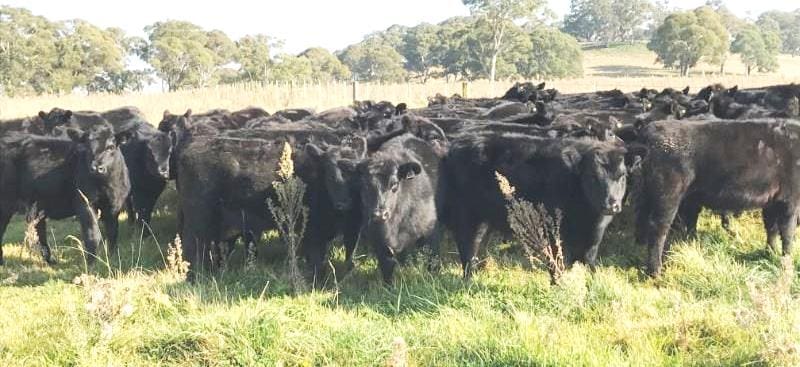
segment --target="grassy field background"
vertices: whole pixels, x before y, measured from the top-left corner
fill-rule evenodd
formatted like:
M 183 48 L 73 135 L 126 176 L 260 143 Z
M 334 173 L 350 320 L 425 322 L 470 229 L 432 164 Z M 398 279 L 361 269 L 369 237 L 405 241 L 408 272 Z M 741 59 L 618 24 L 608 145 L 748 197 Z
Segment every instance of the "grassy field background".
M 797 259 L 792 264 L 767 251 L 759 214 L 749 213 L 734 221 L 732 234 L 721 229 L 717 216 L 703 214 L 697 239 L 677 238 L 661 279 L 647 279 L 642 270 L 646 250 L 633 244 L 630 207 L 612 223 L 601 251 L 601 267 L 593 274 L 580 265 L 570 269 L 559 285 L 551 285 L 546 271 L 531 267 L 517 245 L 496 242 L 482 255 L 484 266 L 471 283 L 463 283 L 453 243 L 444 244 L 445 266 L 439 274 L 428 273 L 422 256 L 414 256 L 399 270 L 394 287 L 383 286 L 372 257 L 363 253 L 354 272 L 342 275 L 343 250 L 337 248 L 331 262 L 334 276 L 318 289 L 294 296 L 285 275 L 286 249 L 272 233 L 261 245 L 256 268 L 244 267 L 240 246 L 223 275 L 189 284 L 165 260 L 175 231 L 174 191 L 163 196 L 152 230 L 122 224 L 120 247 L 87 270 L 80 254 L 75 221 L 50 221 L 49 237 L 59 264 L 46 267 L 36 251 L 23 245 L 25 224 L 17 218 L 9 227 L 5 239 L 6 266 L 0 267 L 0 363 L 4 366 L 284 366 L 687 366 L 800 366 L 800 283 Z M 140 106 L 154 122 L 165 108 L 203 110 L 217 107 L 236 108 L 253 104 L 272 110 L 288 106 L 311 106 L 322 108 L 347 104 L 349 89 L 341 93 L 309 88 L 306 95 L 276 96 L 279 87 L 249 90 L 231 87 L 159 95 L 56 97 L 2 100 L 0 111 L 4 117 L 28 115 L 53 106 L 100 110 L 126 104 Z M 557 81 L 552 84 L 567 91 L 692 85 L 697 87 L 714 82 L 751 86 L 800 81 L 800 59 L 784 58 L 781 74 L 746 77 L 740 76 L 679 78 L 665 74 L 641 48 L 627 47 L 615 53 L 604 50 L 586 52 L 587 78 L 574 81 Z M 427 95 L 458 92 L 461 85 L 433 82 L 428 85 L 364 86 L 365 97 L 422 103 Z M 608 70 L 605 65 L 630 65 L 628 77 Z M 471 92 L 489 94 L 486 83 L 471 83 Z M 635 68 L 646 68 L 650 74 L 634 74 Z M 737 72 L 733 60 L 728 70 Z
M 151 121 L 159 122 L 165 110 L 184 112 L 188 107 L 198 112 L 214 108 L 238 109 L 248 106 L 259 106 L 271 112 L 282 108 L 311 107 L 318 110 L 349 105 L 352 101 L 352 84 L 346 83 L 309 84 L 299 83 L 292 84 L 266 84 L 226 85 L 210 88 L 163 93 L 144 93 L 123 95 L 97 94 L 87 97 L 82 95 L 44 96 L 11 99 L 0 97 L 0 118 L 11 118 L 36 115 L 40 110 L 48 110 L 56 106 L 67 109 L 100 111 L 128 105 L 138 106 Z M 584 78 L 548 81 L 548 87 L 555 87 L 563 93 L 586 92 L 618 88 L 624 91 L 638 90 L 644 87 L 657 88 L 690 86 L 695 91 L 716 82 L 731 86 L 755 87 L 800 81 L 800 57 L 779 55 L 780 69 L 777 73 L 744 75 L 745 68 L 737 55 L 731 55 L 727 63 L 725 75 L 717 75 L 718 67 L 702 64 L 692 71 L 691 78 L 680 77 L 674 70 L 667 70 L 655 63 L 655 55 L 641 44 L 617 46 L 607 49 L 593 49 L 584 51 Z M 397 103 L 405 102 L 412 107 L 427 106 L 427 98 L 439 93 L 449 96 L 455 93 L 462 93 L 461 81 L 432 80 L 426 84 L 409 83 L 395 84 L 359 84 L 357 92 L 358 99 L 387 100 Z M 497 81 L 493 87 L 487 80 L 469 82 L 468 97 L 494 97 L 504 93 L 514 81 Z

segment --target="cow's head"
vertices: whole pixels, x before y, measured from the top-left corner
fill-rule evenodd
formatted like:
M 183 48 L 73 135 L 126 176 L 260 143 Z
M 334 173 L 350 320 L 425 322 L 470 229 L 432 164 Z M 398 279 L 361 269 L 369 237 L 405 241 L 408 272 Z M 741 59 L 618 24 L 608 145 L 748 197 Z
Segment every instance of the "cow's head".
M 367 146 L 365 139 L 358 137 L 345 138 L 340 146 L 330 146 L 324 149 L 314 144 L 307 144 L 305 148 L 310 157 L 319 163 L 326 190 L 335 209 L 339 211 L 347 211 L 353 207 L 353 190 L 356 178 L 358 163 L 365 158 Z
M 359 164 L 360 190 L 363 214 L 370 223 L 380 223 L 388 221 L 391 211 L 397 206 L 403 184 L 422 173 L 422 165 L 416 160 L 406 157 L 389 157 L 375 156 L 369 160 Z
M 40 111 L 38 115 L 42 122 L 44 130 L 44 132 L 49 133 L 53 131 L 53 129 L 59 126 L 65 126 L 70 124 L 71 120 L 73 114 L 71 110 L 66 110 L 58 108 L 53 108 L 48 112 Z
M 158 130 L 167 133 L 173 132 L 177 135 L 172 138 L 180 138 L 180 133 L 186 130 L 190 124 L 190 119 L 192 114 L 192 110 L 188 109 L 184 114 L 180 115 L 172 114 L 167 110 L 164 111 L 162 120 L 158 126 Z M 173 141 L 173 145 L 177 142 Z
M 74 142 L 84 147 L 83 151 L 88 164 L 89 171 L 93 174 L 98 175 L 104 175 L 109 172 L 112 166 L 117 163 L 121 156 L 112 130 L 107 127 L 104 126 L 100 127 L 94 127 L 87 131 L 71 128 L 67 129 L 67 136 Z
M 146 157 L 145 168 L 152 174 L 158 176 L 164 179 L 169 179 L 170 175 L 170 158 L 173 147 L 172 136 L 174 136 L 174 132 L 166 133 L 159 131 L 148 138 L 146 142 Z
M 575 150 L 568 148 L 562 153 L 565 164 L 573 170 L 577 169 L 579 172 L 582 190 L 594 210 L 605 215 L 614 215 L 621 212 L 626 188 L 626 179 L 629 166 L 637 165 L 644 153 L 638 152 L 629 154 L 625 148 L 616 147 L 612 148 L 598 147 L 582 154 Z

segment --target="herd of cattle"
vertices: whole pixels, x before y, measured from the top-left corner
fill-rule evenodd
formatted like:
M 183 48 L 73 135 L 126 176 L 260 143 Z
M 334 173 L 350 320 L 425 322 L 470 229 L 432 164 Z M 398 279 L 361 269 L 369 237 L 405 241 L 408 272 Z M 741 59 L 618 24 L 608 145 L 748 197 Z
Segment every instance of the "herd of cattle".
M 305 200 L 309 216 L 301 250 L 313 276 L 321 275 L 334 237 L 342 236 L 349 268 L 358 243 L 368 243 L 378 262 L 384 280 L 391 282 L 398 255 L 410 248 L 427 244 L 436 255 L 444 230 L 452 231 L 466 278 L 474 271 L 481 242 L 490 230 L 509 234 L 505 199 L 497 185 L 495 171 L 509 178 L 519 197 L 563 213 L 561 232 L 567 263 L 581 261 L 594 268 L 606 227 L 630 200 L 636 212 L 636 240 L 649 248 L 648 273 L 658 276 L 668 245 L 665 238 L 675 222 L 694 232 L 699 212 L 705 207 L 723 214 L 761 208 L 769 245 L 776 250 L 780 234 L 783 253 L 790 255 L 800 201 L 800 85 L 792 84 L 742 90 L 713 84 L 693 96 L 688 89 L 624 93 L 618 90 L 563 95 L 543 84 L 517 83 L 502 98 L 484 99 L 435 96 L 426 108 L 410 109 L 403 103 L 363 102 L 318 113 L 308 109 L 283 110 L 270 114 L 257 107 L 239 111 L 213 110 L 202 114 L 166 112 L 156 128 L 136 108 L 127 107 L 101 113 L 55 109 L 30 117 L 0 123 L 0 239 L 14 213 L 24 213 L 36 226 L 44 260 L 53 261 L 47 243 L 46 220 L 77 216 L 90 262 L 101 239 L 98 223 L 102 223 L 110 249 L 116 247 L 119 213 L 125 209 L 133 221 L 150 222 L 154 205 L 169 180 L 175 180 L 178 193 L 178 231 L 192 272 L 216 268 L 239 240 L 254 247 L 263 232 L 276 226 L 267 204 L 277 179 L 276 167 L 286 142 L 292 147 L 296 175 L 307 184 Z

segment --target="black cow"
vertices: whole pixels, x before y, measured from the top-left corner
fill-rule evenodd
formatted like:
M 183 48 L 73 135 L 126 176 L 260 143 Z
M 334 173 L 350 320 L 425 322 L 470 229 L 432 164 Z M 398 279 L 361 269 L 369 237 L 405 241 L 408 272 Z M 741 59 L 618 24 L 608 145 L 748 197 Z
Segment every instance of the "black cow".
M 546 85 L 544 82 L 536 85 L 530 82 L 524 82 L 522 83 L 516 82 L 500 99 L 524 102 L 534 102 L 542 100 L 546 100 L 549 95 L 544 89 Z
M 481 240 L 489 228 L 509 232 L 504 198 L 498 188 L 495 172 L 503 173 L 516 188 L 519 196 L 534 203 L 542 203 L 550 210 L 559 209 L 564 213 L 561 231 L 568 262 L 581 260 L 594 268 L 598 249 L 606 227 L 621 209 L 626 186 L 626 155 L 634 156 L 620 144 L 586 139 L 558 139 L 535 137 L 517 134 L 484 134 L 453 137 L 449 154 L 445 161 L 446 175 L 448 179 L 448 197 L 450 220 L 466 277 L 471 276 Z
M 48 262 L 52 262 L 47 241 L 46 218 L 61 219 L 77 215 L 81 225 L 85 250 L 89 253 L 88 261 L 93 263 L 97 245 L 101 238 L 97 223 L 93 218 L 96 210 L 100 209 L 110 251 L 116 248 L 118 224 L 117 218 L 129 193 L 130 187 L 127 169 L 121 152 L 116 145 L 112 131 L 109 127 L 97 126 L 86 132 L 71 128 L 66 130 L 69 138 L 27 135 L 10 136 L 3 140 L 4 163 L 13 162 L 15 179 L 15 184 L 3 185 L 0 189 L 5 192 L 0 196 L 9 197 L 7 190 L 11 190 L 20 204 L 41 212 L 44 217 L 36 226 L 44 258 Z M 9 206 L 4 205 L 0 217 L 0 237 L 14 211 L 8 211 Z M 8 167 L 2 167 L 3 174 L 10 172 Z
M 170 135 L 160 131 L 148 124 L 139 126 L 136 130 L 130 132 L 121 148 L 127 166 L 130 174 L 131 188 L 131 193 L 126 203 L 127 211 L 131 222 L 138 220 L 145 223 L 149 224 L 151 219 L 153 209 L 158 198 L 163 191 L 170 176 L 170 160 L 173 147 Z
M 800 125 L 783 120 L 727 121 L 714 120 L 688 122 L 684 124 L 665 122 L 652 123 L 641 131 L 639 140 L 649 146 L 650 153 L 643 166 L 642 183 L 637 201 L 637 240 L 649 246 L 648 272 L 656 277 L 661 272 L 663 255 L 670 249 L 665 239 L 681 203 L 693 207 L 684 209 L 685 216 L 694 222 L 701 208 L 706 207 L 713 210 L 733 212 L 761 207 L 770 248 L 776 248 L 778 233 L 783 241 L 783 252 L 787 255 L 791 253 L 800 194 L 797 189 L 800 184 L 800 173 L 797 169 L 800 158 Z
M 309 209 L 309 219 L 302 249 L 315 274 L 321 270 L 329 242 L 340 229 L 339 224 L 344 217 L 336 207 L 346 210 L 353 200 L 337 196 L 349 194 L 350 188 L 336 185 L 349 185 L 342 172 L 343 166 L 355 167 L 355 163 L 323 162 L 326 157 L 341 159 L 341 155 L 320 154 L 320 145 L 340 143 L 345 137 L 331 133 L 311 133 L 295 130 L 274 131 L 256 130 L 230 132 L 224 135 L 193 140 L 187 144 L 179 158 L 178 176 L 182 238 L 185 258 L 191 262 L 193 272 L 203 268 L 214 268 L 211 258 L 219 243 L 243 236 L 251 243 L 265 229 L 274 228 L 273 218 L 266 204 L 268 198 L 275 200 L 272 185 L 277 179 L 275 171 L 284 143 L 288 142 L 294 147 L 292 156 L 296 173 L 307 185 L 305 202 Z M 357 159 L 364 155 L 354 155 L 346 158 Z
M 380 149 L 359 165 L 359 177 L 362 208 L 363 231 L 362 238 L 370 244 L 377 257 L 384 281 L 391 284 L 393 271 L 397 263 L 396 256 L 409 247 L 421 243 L 426 242 L 432 245 L 436 254 L 441 234 L 441 227 L 438 220 L 444 216 L 444 176 L 440 173 L 443 153 L 439 147 L 410 134 L 406 134 L 395 138 L 382 145 Z

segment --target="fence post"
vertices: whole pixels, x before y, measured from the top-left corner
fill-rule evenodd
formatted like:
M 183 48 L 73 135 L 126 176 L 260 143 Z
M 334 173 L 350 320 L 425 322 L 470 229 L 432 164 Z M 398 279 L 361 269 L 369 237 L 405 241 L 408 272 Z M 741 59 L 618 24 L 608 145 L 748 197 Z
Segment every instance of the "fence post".
M 462 81 L 462 92 L 461 94 L 462 98 L 468 98 L 468 82 L 466 81 Z
M 353 80 L 352 85 L 352 99 L 354 103 L 358 100 L 357 87 L 357 81 Z

